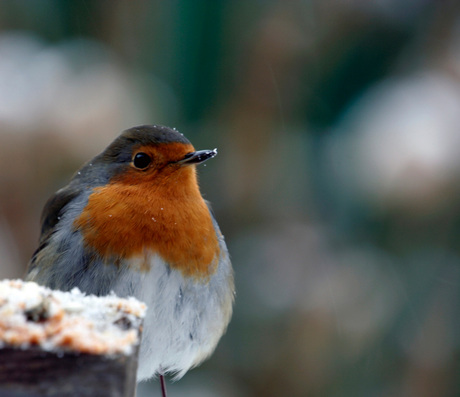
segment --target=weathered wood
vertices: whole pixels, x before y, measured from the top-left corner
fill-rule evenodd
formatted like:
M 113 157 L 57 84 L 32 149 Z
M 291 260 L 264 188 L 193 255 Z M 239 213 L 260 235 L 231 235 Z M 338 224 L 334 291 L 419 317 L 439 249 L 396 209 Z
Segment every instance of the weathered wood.
M 133 397 L 136 384 L 137 351 L 130 355 L 119 355 L 112 357 L 101 355 L 45 352 L 35 346 L 24 350 L 11 348 L 0 349 L 0 397 L 41 397 L 45 396 L 68 397 L 97 397 L 101 396 L 120 397 Z
M 0 282 L 0 397 L 45 397 L 49 396 L 70 397 L 82 396 L 101 397 L 131 397 L 135 395 L 137 360 L 141 330 L 142 318 L 145 312 L 145 307 L 140 301 L 121 299 L 114 296 L 98 298 L 93 296 L 89 297 L 77 291 L 70 293 L 49 290 L 32 283 L 5 280 Z

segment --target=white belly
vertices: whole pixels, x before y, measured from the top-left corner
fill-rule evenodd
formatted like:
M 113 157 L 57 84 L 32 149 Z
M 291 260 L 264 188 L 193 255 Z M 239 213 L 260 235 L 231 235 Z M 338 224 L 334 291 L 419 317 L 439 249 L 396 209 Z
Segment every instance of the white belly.
M 198 364 L 213 352 L 230 319 L 233 299 L 233 277 L 230 263 L 225 252 L 216 272 L 207 280 L 201 281 L 183 276 L 181 272 L 170 268 L 157 256 L 151 255 L 149 259 L 150 271 L 128 270 L 121 275 L 114 287 L 114 292 L 121 296 L 134 296 L 147 304 L 148 308 L 144 324 L 138 371 L 138 380 L 144 380 L 158 374 L 173 372 L 178 380 L 187 370 Z

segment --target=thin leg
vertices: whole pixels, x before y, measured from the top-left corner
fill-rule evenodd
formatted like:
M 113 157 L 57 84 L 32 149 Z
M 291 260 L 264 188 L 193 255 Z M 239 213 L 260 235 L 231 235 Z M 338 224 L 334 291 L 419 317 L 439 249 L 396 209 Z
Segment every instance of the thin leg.
M 162 395 L 162 397 L 167 397 L 166 384 L 165 380 L 164 375 L 159 375 L 161 387 Z

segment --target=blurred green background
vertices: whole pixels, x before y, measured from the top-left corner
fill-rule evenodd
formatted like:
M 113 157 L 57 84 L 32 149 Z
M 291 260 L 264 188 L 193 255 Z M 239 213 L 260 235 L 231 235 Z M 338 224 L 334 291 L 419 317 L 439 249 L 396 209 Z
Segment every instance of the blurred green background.
M 21 277 L 38 240 L 40 212 L 48 196 L 64 184 L 82 163 L 101 151 L 122 130 L 139 124 L 163 124 L 180 129 L 198 149 L 219 148 L 219 156 L 199 169 L 204 196 L 211 201 L 228 244 L 236 272 L 237 297 L 233 321 L 212 358 L 168 388 L 171 396 L 277 396 L 417 396 L 460 396 L 460 2 L 427 0 L 339 0 L 79 1 L 1 1 L 0 10 L 0 278 Z M 160 395 L 157 382 L 140 385 L 138 397 Z

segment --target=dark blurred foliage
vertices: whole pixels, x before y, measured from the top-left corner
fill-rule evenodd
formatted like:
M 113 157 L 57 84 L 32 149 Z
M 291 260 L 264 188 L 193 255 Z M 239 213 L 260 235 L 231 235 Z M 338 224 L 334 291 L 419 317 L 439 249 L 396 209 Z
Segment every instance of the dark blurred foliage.
M 122 129 L 145 123 L 165 124 L 179 129 L 199 148 L 219 148 L 219 156 L 200 169 L 202 190 L 213 205 L 228 244 L 236 271 L 237 297 L 233 321 L 212 359 L 169 388 L 172 396 L 460 396 L 460 307 L 460 3 L 453 1 L 415 0 L 364 0 L 106 1 L 1 1 L 0 7 L 0 277 L 20 277 L 37 242 L 39 213 L 48 196 L 65 183 L 80 164 L 100 152 Z M 153 382 L 139 386 L 138 396 L 159 395 L 159 386 Z

